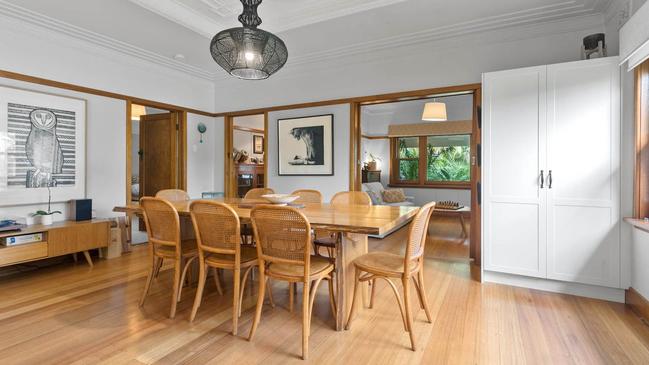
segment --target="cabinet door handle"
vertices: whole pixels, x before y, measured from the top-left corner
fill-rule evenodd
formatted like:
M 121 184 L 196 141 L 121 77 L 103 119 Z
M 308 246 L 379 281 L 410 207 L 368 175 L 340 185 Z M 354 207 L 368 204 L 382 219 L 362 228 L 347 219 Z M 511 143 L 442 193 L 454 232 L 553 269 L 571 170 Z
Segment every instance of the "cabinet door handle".
M 540 188 L 543 189 L 544 187 L 544 170 L 541 170 L 540 173 Z
M 549 170 L 548 173 L 548 189 L 551 189 L 552 187 L 552 170 Z

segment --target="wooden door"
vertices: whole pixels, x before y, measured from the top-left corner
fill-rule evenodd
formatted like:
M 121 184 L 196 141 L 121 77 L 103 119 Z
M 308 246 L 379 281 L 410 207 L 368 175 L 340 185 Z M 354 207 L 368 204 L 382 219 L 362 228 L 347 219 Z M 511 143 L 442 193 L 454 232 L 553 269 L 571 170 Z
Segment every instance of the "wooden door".
M 620 287 L 620 173 L 619 69 L 616 56 L 611 58 L 573 62 L 548 66 L 548 163 L 547 168 L 552 174 L 552 185 L 548 187 L 548 278 L 559 280 L 614 287 Z
M 483 196 L 482 214 L 483 270 L 539 277 L 546 277 L 546 185 L 541 185 L 541 170 L 545 169 L 546 147 L 546 99 L 546 66 L 483 74 L 483 98 L 482 102 L 483 118 L 482 138 L 483 164 L 482 174 Z
M 141 191 L 140 196 L 154 196 L 159 191 L 165 189 L 178 188 L 178 117 L 176 113 L 164 113 L 162 114 L 143 115 L 140 119 L 140 187 Z

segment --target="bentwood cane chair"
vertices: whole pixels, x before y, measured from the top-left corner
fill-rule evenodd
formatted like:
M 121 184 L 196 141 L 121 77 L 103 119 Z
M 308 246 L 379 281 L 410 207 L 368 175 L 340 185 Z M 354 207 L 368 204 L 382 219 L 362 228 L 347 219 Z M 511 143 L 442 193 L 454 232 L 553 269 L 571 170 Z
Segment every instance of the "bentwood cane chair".
M 370 197 L 366 192 L 358 191 L 345 191 L 336 193 L 331 199 L 330 204 L 335 206 L 348 205 L 360 205 L 371 206 L 372 204 Z M 325 247 L 329 257 L 333 258 L 335 250 L 336 244 L 340 238 L 338 233 L 319 230 L 316 233 L 316 238 L 314 241 L 314 250 L 316 255 L 320 255 L 320 248 Z
M 193 307 L 189 322 L 193 322 L 201 302 L 207 275 L 207 268 L 233 270 L 233 297 L 232 334 L 237 335 L 238 318 L 241 314 L 241 306 L 247 278 L 251 271 L 257 264 L 257 252 L 254 247 L 241 245 L 240 236 L 240 225 L 238 216 L 232 208 L 222 203 L 204 200 L 191 202 L 189 207 L 198 245 L 199 263 L 199 282 Z M 241 276 L 241 269 L 245 270 L 242 281 Z M 218 284 L 218 279 L 215 275 L 215 280 Z
M 274 194 L 274 190 L 271 188 L 252 188 L 245 194 L 244 199 L 263 199 L 262 196 L 269 194 Z M 244 244 L 254 244 L 254 240 L 252 228 L 251 224 L 243 224 L 241 227 L 241 236 Z
M 166 189 L 156 192 L 156 198 L 159 198 L 174 202 L 175 201 L 190 201 L 190 196 L 186 191 L 178 189 Z
M 140 199 L 148 236 L 150 253 L 152 261 L 143 293 L 139 305 L 143 306 L 154 278 L 162 265 L 163 260 L 172 260 L 174 264 L 174 279 L 171 308 L 169 317 L 173 319 L 175 315 L 177 303 L 181 297 L 182 286 L 190 264 L 197 257 L 196 240 L 181 240 L 179 215 L 174 206 L 166 200 L 157 198 L 144 197 Z
M 311 227 L 305 216 L 293 207 L 262 205 L 252 209 L 251 218 L 256 239 L 260 271 L 259 292 L 255 315 L 248 340 L 252 340 L 260 320 L 266 286 L 266 277 L 291 283 L 303 283 L 302 320 L 302 358 L 307 360 L 311 317 L 313 305 L 319 284 L 324 279 L 329 280 L 329 295 L 331 309 L 335 316 L 335 304 L 332 287 L 334 266 L 327 258 L 311 255 L 311 246 L 312 242 Z
M 301 189 L 300 190 L 296 190 L 291 193 L 291 195 L 299 197 L 295 200 L 294 203 L 305 204 L 313 203 L 320 204 L 324 201 L 321 193 L 317 190 L 307 189 Z
M 412 351 L 416 349 L 410 305 L 410 281 L 413 281 L 419 300 L 419 305 L 425 312 L 428 322 L 432 324 L 432 318 L 430 313 L 424 285 L 423 265 L 424 261 L 424 250 L 430 218 L 435 206 L 435 201 L 421 207 L 411 224 L 405 254 L 404 256 L 385 252 L 372 252 L 359 257 L 353 261 L 355 272 L 354 294 L 347 323 L 345 329 L 349 329 L 356 312 L 358 291 L 360 290 L 360 282 L 372 281 L 372 288 L 369 307 L 372 308 L 376 289 L 376 279 L 383 279 L 390 285 L 396 297 L 402 317 L 405 330 L 409 333 Z M 396 286 L 391 280 L 391 278 L 401 279 L 404 296 L 403 302 Z

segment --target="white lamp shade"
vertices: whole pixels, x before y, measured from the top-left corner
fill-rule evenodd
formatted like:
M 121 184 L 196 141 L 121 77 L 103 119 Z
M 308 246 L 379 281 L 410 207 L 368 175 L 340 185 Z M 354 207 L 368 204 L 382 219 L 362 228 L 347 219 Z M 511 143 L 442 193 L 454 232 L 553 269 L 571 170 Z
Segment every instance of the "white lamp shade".
M 447 121 L 447 116 L 446 107 L 445 103 L 437 102 L 429 102 L 425 104 L 425 105 L 422 117 L 422 120 L 427 121 Z

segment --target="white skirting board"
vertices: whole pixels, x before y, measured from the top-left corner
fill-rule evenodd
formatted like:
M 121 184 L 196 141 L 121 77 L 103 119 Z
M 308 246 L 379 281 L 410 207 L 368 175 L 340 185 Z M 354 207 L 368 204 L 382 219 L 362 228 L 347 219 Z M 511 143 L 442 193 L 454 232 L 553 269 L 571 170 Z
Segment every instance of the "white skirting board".
M 538 278 L 528 277 L 518 275 L 494 272 L 485 270 L 482 276 L 483 282 L 490 282 L 519 287 L 566 294 L 623 303 L 625 302 L 625 291 L 622 289 L 558 281 Z

